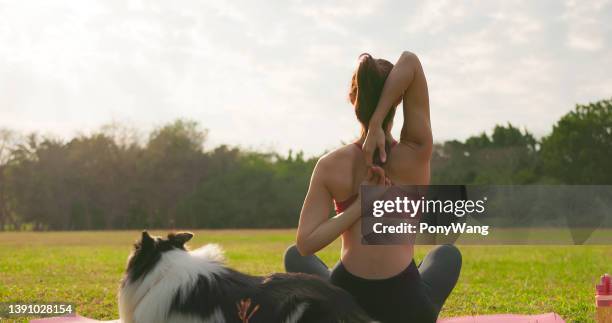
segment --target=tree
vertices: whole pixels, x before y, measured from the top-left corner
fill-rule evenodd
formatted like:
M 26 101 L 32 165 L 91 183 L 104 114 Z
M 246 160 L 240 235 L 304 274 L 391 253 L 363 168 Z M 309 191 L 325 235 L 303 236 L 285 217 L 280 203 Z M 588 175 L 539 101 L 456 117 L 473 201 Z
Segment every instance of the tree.
M 147 225 L 154 227 L 176 227 L 177 207 L 189 193 L 194 191 L 198 183 L 203 179 L 207 172 L 207 159 L 203 152 L 203 145 L 207 135 L 207 130 L 200 130 L 198 122 L 186 120 L 178 120 L 153 131 L 143 153 L 143 190 L 146 194 L 145 198 L 147 207 Z
M 542 139 L 541 148 L 541 167 L 544 174 L 558 179 L 562 182 L 568 184 L 612 184 L 612 100 L 608 99 L 584 105 L 577 105 L 575 109 L 565 115 L 554 125 L 552 133 Z
M 12 218 L 10 214 L 9 205 L 9 198 L 8 187 L 6 178 L 7 168 L 7 164 L 11 157 L 12 150 L 14 149 L 17 144 L 17 137 L 14 131 L 9 130 L 11 129 L 0 128 L 0 231 L 4 230 L 7 223 L 11 222 Z
M 471 137 L 462 142 L 456 140 L 448 141 L 442 144 L 435 145 L 432 160 L 432 183 L 437 184 L 525 184 L 537 182 L 536 166 L 537 156 L 535 137 L 527 131 L 521 131 L 508 122 L 507 126 L 496 125 L 490 138 L 486 133 Z

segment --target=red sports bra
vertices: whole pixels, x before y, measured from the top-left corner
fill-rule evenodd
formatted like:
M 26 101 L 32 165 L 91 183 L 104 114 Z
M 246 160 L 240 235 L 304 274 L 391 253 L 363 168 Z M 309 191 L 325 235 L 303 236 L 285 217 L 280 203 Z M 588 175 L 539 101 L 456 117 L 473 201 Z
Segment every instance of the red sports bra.
M 337 214 L 343 212 L 349 207 L 353 204 L 358 197 L 358 192 L 347 199 L 343 201 L 341 201 L 333 200 L 336 213 Z M 362 144 L 358 142 L 355 142 L 354 145 L 357 146 L 361 151 L 362 149 Z M 397 143 L 397 141 L 393 140 L 390 147 L 394 147 Z

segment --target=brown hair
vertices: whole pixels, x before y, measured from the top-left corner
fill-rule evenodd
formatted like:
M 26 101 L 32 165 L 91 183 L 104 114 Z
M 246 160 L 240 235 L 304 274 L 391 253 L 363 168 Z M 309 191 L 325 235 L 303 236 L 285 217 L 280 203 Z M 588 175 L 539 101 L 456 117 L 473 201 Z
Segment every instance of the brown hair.
M 381 95 L 384 84 L 394 65 L 385 59 L 374 59 L 369 53 L 364 53 L 359 56 L 359 63 L 352 76 L 351 84 L 349 94 L 349 100 L 354 107 L 356 116 L 362 127 L 362 136 L 367 133 L 370 120 L 374 113 Z M 393 106 L 385 117 L 382 124 L 382 128 L 386 130 L 393 118 L 397 107 Z M 378 157 L 378 151 L 374 154 L 375 160 L 375 164 L 382 165 Z M 390 143 L 387 142 L 385 151 L 389 154 Z

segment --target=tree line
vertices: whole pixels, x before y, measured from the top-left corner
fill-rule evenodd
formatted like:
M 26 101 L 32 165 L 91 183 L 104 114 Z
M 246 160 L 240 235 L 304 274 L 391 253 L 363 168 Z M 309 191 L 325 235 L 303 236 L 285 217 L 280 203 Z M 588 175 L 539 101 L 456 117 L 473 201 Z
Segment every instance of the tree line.
M 0 129 L 0 230 L 73 230 L 161 228 L 250 228 L 295 227 L 316 157 L 306 158 L 303 153 L 290 152 L 285 156 L 272 152 L 261 152 L 222 145 L 208 150 L 206 144 L 207 133 L 196 121 L 176 120 L 151 132 L 143 141 L 132 130 L 116 125 L 109 125 L 92 134 L 78 136 L 68 141 L 34 133 L 22 135 L 7 129 Z M 483 133 L 461 141 L 453 140 L 435 144 L 431 164 L 432 184 L 612 184 L 612 99 L 607 99 L 584 105 L 579 105 L 556 122 L 551 133 L 539 139 L 511 124 L 495 126 L 491 135 Z

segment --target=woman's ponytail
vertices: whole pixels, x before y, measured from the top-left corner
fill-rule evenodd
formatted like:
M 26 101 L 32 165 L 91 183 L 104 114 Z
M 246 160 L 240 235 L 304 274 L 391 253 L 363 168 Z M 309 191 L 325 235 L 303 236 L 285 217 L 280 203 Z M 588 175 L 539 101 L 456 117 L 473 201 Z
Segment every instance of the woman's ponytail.
M 350 101 L 354 105 L 357 118 L 362 126 L 362 136 L 367 133 L 370 121 L 375 111 L 383 89 L 385 81 L 393 66 L 390 62 L 380 59 L 374 59 L 369 53 L 364 53 L 359 56 L 359 63 L 353 75 L 349 97 Z M 388 124 L 392 121 L 395 110 L 393 107 L 383 121 L 382 125 L 383 129 L 387 129 Z M 374 164 L 381 166 L 385 163 L 380 160 L 378 150 L 374 154 Z M 388 156 L 390 151 L 391 144 L 388 139 L 384 147 Z

